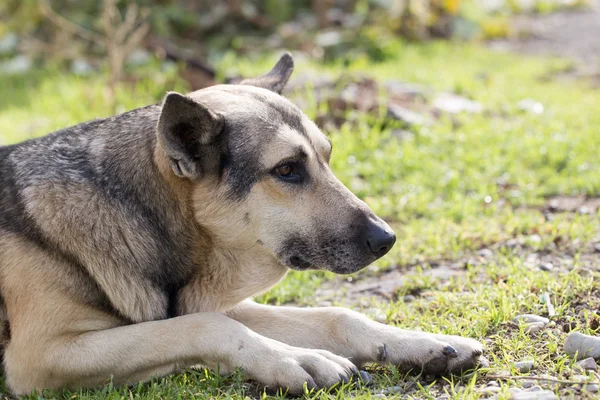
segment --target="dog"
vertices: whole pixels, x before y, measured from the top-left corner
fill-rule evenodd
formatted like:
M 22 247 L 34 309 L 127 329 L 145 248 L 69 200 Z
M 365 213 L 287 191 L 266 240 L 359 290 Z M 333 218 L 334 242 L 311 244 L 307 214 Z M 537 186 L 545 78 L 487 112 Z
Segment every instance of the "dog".
M 356 272 L 388 253 L 396 239 L 391 228 L 335 178 L 328 164 L 333 146 L 312 121 L 281 94 L 292 72 L 294 59 L 286 52 L 269 73 L 234 85 L 217 85 L 184 95 L 169 91 L 162 103 L 67 128 L 37 139 L 0 149 L 0 302 L 6 383 L 15 394 L 28 394 L 35 390 L 98 387 L 112 377 L 114 384 L 133 384 L 199 364 L 224 374 L 241 367 L 247 376 L 268 388 L 286 388 L 291 393 L 302 393 L 305 385 L 310 388 L 327 387 L 350 380 L 364 363 L 381 363 L 438 374 L 475 368 L 482 353 L 482 345 L 474 339 L 409 331 L 381 324 L 349 309 L 279 307 L 254 303 L 250 298 L 272 287 L 291 270 L 321 269 L 343 274 Z

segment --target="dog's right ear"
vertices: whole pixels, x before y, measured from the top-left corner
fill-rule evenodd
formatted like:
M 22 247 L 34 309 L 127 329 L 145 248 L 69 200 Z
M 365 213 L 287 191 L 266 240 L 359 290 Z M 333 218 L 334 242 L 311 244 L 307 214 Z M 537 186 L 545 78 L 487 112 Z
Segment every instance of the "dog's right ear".
M 197 180 L 202 176 L 200 155 L 202 151 L 202 147 L 214 143 L 218 138 L 224 126 L 224 121 L 222 117 L 214 113 L 203 105 L 185 96 L 175 92 L 169 92 L 164 100 L 157 128 L 159 145 L 163 148 L 169 160 L 173 172 L 179 177 Z

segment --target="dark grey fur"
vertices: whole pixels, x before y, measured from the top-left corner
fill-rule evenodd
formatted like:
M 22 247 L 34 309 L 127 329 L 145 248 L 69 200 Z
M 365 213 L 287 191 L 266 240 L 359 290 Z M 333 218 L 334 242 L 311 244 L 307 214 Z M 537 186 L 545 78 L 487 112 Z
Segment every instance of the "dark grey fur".
M 109 307 L 118 312 L 98 289 L 98 285 L 90 277 L 78 254 L 71 253 L 58 238 L 46 238 L 38 227 L 36 221 L 25 210 L 23 190 L 50 181 L 59 185 L 84 184 L 94 188 L 98 196 L 112 208 L 106 212 L 126 215 L 128 220 L 133 221 L 148 240 L 153 262 L 142 265 L 131 266 L 131 254 L 113 254 L 114 268 L 123 268 L 122 275 L 135 276 L 136 281 L 147 282 L 148 290 L 157 292 L 168 299 L 173 299 L 178 289 L 186 283 L 194 267 L 189 257 L 191 244 L 184 232 L 173 231 L 172 227 L 176 225 L 166 215 L 177 215 L 175 198 L 171 198 L 163 180 L 157 176 L 158 172 L 152 158 L 156 141 L 155 129 L 161 108 L 155 105 L 136 110 L 114 117 L 83 124 L 61 130 L 45 137 L 0 149 L 0 185 L 2 195 L 0 199 L 0 230 L 16 234 L 27 239 L 31 245 L 41 247 L 68 262 L 77 283 L 73 289 L 75 295 L 86 303 L 100 304 L 105 308 Z M 90 229 L 87 237 L 80 238 L 93 250 L 96 242 L 134 239 L 121 237 L 118 227 L 103 227 L 102 231 L 94 231 L 94 216 L 90 216 Z M 102 142 L 104 147 L 101 151 L 89 149 L 92 141 Z M 166 309 L 159 312 L 165 317 L 169 314 Z M 62 215 L 58 218 L 69 218 L 69 215 Z

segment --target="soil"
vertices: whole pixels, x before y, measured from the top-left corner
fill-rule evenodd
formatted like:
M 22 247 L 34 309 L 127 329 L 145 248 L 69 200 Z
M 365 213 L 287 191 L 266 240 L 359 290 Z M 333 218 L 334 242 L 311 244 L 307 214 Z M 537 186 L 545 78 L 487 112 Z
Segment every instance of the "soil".
M 490 46 L 497 49 L 539 55 L 550 55 L 573 59 L 585 63 L 593 63 L 598 64 L 600 60 L 600 0 L 591 0 L 589 8 L 557 12 L 547 15 L 524 15 L 515 17 L 513 22 L 514 38 L 509 40 L 490 41 Z

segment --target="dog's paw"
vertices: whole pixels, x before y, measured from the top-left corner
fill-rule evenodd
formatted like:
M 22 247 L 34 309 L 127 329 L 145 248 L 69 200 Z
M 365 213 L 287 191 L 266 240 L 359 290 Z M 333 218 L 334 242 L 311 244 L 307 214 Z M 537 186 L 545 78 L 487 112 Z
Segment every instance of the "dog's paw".
M 395 364 L 402 369 L 431 374 L 457 373 L 475 368 L 479 365 L 480 357 L 483 353 L 483 346 L 475 340 L 457 336 L 437 335 L 419 332 L 413 332 L 394 329 L 390 339 L 380 345 L 378 352 L 378 362 Z
M 449 359 L 446 369 L 449 372 L 458 373 L 476 368 L 482 364 L 483 360 L 482 354 L 484 349 L 482 344 L 474 339 L 457 336 L 443 335 L 436 335 L 437 339 L 446 343 L 447 343 L 456 350 L 457 356 Z
M 340 383 L 349 382 L 351 378 L 357 379 L 361 376 L 356 366 L 350 361 L 327 351 L 299 348 L 288 346 L 271 348 L 260 356 L 261 360 L 257 360 L 250 365 L 246 363 L 244 370 L 250 377 L 264 385 L 270 390 L 282 388 L 292 394 L 303 394 L 305 384 L 308 389 L 330 387 Z

